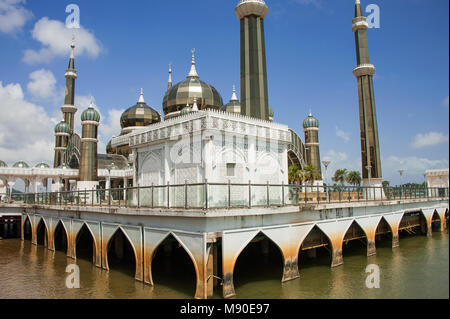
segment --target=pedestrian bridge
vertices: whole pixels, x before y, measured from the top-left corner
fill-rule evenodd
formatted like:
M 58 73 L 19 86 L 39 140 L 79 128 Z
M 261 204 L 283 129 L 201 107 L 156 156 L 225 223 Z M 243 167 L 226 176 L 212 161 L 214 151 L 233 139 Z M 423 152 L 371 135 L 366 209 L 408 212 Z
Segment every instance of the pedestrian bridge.
M 157 284 L 161 261 L 167 262 L 174 261 L 174 267 L 183 264 L 185 268 L 177 270 L 188 275 L 190 269 L 195 282 L 195 298 L 207 298 L 212 296 L 214 289 L 222 289 L 223 298 L 235 297 L 234 278 L 235 270 L 243 256 L 256 251 L 256 256 L 268 256 L 281 259 L 280 283 L 300 278 L 299 259 L 306 255 L 312 257 L 322 248 L 329 253 L 330 267 L 337 267 L 343 264 L 345 259 L 345 246 L 350 242 L 359 242 L 365 244 L 367 256 L 376 255 L 376 245 L 382 238 L 391 241 L 393 249 L 399 249 L 401 233 L 412 233 L 432 236 L 433 230 L 445 231 L 448 220 L 448 190 L 384 190 L 385 198 L 373 199 L 364 195 L 368 190 L 355 194 L 339 196 L 332 192 L 310 192 L 306 189 L 298 189 L 297 204 L 290 201 L 275 204 L 266 198 L 266 204 L 232 205 L 233 201 L 225 199 L 220 207 L 205 205 L 201 207 L 190 207 L 188 200 L 177 206 L 171 206 L 170 194 L 174 194 L 168 187 L 167 192 L 169 207 L 151 207 L 151 198 L 144 206 L 133 201 L 142 195 L 142 190 L 120 191 L 113 199 L 113 192 L 94 193 L 90 196 L 82 193 L 30 194 L 20 202 L 0 204 L 0 224 L 13 216 L 21 216 L 20 237 L 37 245 L 42 245 L 51 251 L 64 250 L 69 258 L 77 259 L 80 253 L 88 251 L 94 265 L 107 271 L 119 261 L 127 258 L 131 260 L 135 280 L 151 285 Z M 253 198 L 251 184 L 249 197 Z M 0 236 L 6 237 L 4 229 Z M 183 191 L 184 198 L 190 196 Z

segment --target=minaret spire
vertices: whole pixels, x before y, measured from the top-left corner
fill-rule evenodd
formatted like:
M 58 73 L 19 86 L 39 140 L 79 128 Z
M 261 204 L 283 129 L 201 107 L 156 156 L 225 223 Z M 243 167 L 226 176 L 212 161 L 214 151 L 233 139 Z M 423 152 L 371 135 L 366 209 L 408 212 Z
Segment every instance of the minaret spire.
M 198 76 L 195 65 L 196 64 L 195 61 L 195 49 L 193 49 L 191 50 L 192 54 L 192 63 L 190 73 L 189 72 L 188 77 L 198 77 Z
M 234 84 L 233 86 L 233 91 L 232 96 L 230 100 L 231 101 L 238 101 L 238 99 L 236 93 L 236 88 Z
M 168 85 L 168 89 L 172 88 L 172 66 L 173 65 L 169 64 L 169 76 Z
M 138 103 L 145 103 L 144 97 L 143 94 L 143 88 L 141 88 L 140 98 L 139 99 Z
M 75 42 L 75 38 L 73 35 L 72 39 L 71 46 L 70 44 L 71 50 L 69 64 L 65 74 L 66 81 L 65 96 L 64 104 L 61 108 L 62 113 L 63 111 L 64 121 L 71 127 L 71 135 L 74 131 L 74 121 L 75 113 L 77 112 L 77 108 L 75 106 L 75 81 L 77 78 L 77 72 L 75 68 L 75 60 L 74 56 Z
M 356 0 L 355 5 L 355 17 L 353 20 L 352 30 L 355 34 L 357 65 L 353 72 L 358 82 L 359 109 L 360 115 L 361 147 L 363 182 L 365 186 L 381 186 L 382 180 L 382 175 L 378 129 L 373 81 L 373 77 L 376 71 L 375 66 L 370 63 L 367 35 L 368 24 L 365 17 L 363 16 L 360 1 Z

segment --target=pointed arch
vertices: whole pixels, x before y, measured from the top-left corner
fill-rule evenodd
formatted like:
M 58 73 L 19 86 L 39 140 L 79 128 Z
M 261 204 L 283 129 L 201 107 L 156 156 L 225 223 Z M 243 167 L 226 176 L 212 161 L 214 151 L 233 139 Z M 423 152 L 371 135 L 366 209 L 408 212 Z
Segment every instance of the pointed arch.
M 302 256 L 302 252 L 304 253 L 308 251 L 311 251 L 310 255 L 314 257 L 316 254 L 318 248 L 324 248 L 328 251 L 329 255 L 329 264 L 333 263 L 332 262 L 333 254 L 333 242 L 329 237 L 318 225 L 314 225 L 308 233 L 302 242 L 298 251 L 298 261 L 299 265 L 303 260 Z
M 29 215 L 24 215 L 26 216 L 23 222 L 22 228 L 23 240 L 28 240 L 32 241 L 33 235 L 33 225 L 31 219 Z
M 46 220 L 41 216 L 37 224 L 36 231 L 36 241 L 37 245 L 41 245 L 45 247 L 47 247 L 48 243 L 48 233 L 49 229 Z
M 431 220 L 431 231 L 440 230 L 438 231 L 443 231 L 444 225 L 443 227 L 444 222 L 441 218 L 441 217 L 437 210 L 435 210 L 432 215 Z
M 194 295 L 196 291 L 196 286 L 199 276 L 199 271 L 196 259 L 190 250 L 174 232 L 168 232 L 155 243 L 153 244 L 155 249 L 151 252 L 149 267 L 150 284 L 154 285 L 154 277 L 158 284 L 163 283 L 167 285 L 171 285 L 165 282 L 169 275 L 172 280 L 173 283 L 173 278 L 177 278 L 177 282 L 182 284 L 176 286 L 176 289 L 182 290 L 191 295 Z M 188 270 L 191 266 L 192 277 L 190 282 L 186 282 L 189 278 L 184 271 Z M 183 270 L 180 269 L 172 269 L 182 266 Z M 175 267 L 172 267 L 175 258 Z M 175 242 L 179 247 L 174 247 Z M 162 278 L 162 282 L 158 281 Z
M 58 220 L 54 229 L 54 235 L 53 233 L 54 239 L 53 237 L 54 242 L 54 246 L 55 250 L 60 251 L 64 251 L 62 252 L 67 253 L 69 248 L 69 233 L 66 228 L 62 220 Z
M 268 279 L 276 279 L 281 281 L 283 277 L 285 258 L 281 247 L 263 231 L 259 231 L 243 248 L 236 257 L 233 268 L 233 272 L 234 282 L 241 285 L 250 281 L 257 280 L 263 278 L 267 279 L 268 273 L 274 277 Z
M 75 237 L 75 255 L 77 258 L 83 255 L 83 251 L 85 246 L 90 246 L 88 245 L 90 244 L 85 242 L 90 238 L 92 241 L 92 247 L 91 249 L 92 255 L 91 259 L 94 264 L 95 262 L 97 249 L 98 249 L 94 234 L 91 229 L 89 225 L 87 223 L 83 223 L 82 227 L 80 229 L 77 233 Z
M 356 248 L 354 249 L 361 248 L 365 243 L 366 248 L 369 244 L 369 239 L 367 234 L 363 227 L 356 221 L 358 220 L 354 220 L 353 222 L 347 230 L 344 236 L 343 241 L 343 256 L 344 254 L 344 249 L 349 247 L 347 246 L 351 245 L 352 247 L 350 248 Z M 360 244 L 363 239 L 364 244 L 362 245 L 355 245 L 356 241 L 360 241 Z
M 135 246 L 125 230 L 120 226 L 118 226 L 114 231 L 110 238 L 108 240 L 105 247 L 106 247 L 106 252 L 104 252 L 106 255 L 107 268 L 110 269 L 111 263 L 112 260 L 110 260 L 111 256 L 110 255 L 112 247 L 117 248 L 114 246 L 117 244 L 112 242 L 113 238 L 115 241 L 117 237 L 120 233 L 126 240 L 126 242 L 122 242 L 122 244 L 128 244 L 130 249 L 131 248 L 134 261 L 135 269 L 133 276 L 135 277 L 138 271 L 138 266 L 139 268 L 138 261 L 138 255 Z M 118 250 L 120 248 L 118 247 L 117 247 Z M 118 256 L 116 257 L 120 257 L 122 256 Z M 125 249 L 125 247 L 122 248 Z

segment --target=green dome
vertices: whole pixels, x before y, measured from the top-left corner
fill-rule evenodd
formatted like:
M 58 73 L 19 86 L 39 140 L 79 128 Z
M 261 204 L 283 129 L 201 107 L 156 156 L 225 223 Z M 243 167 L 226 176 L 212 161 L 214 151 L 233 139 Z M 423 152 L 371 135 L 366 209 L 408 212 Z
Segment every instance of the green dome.
M 0 167 L 8 167 L 6 163 L 0 160 Z
M 57 168 L 60 169 L 70 169 L 70 167 L 65 164 L 61 165 Z
M 12 166 L 15 168 L 29 168 L 29 165 L 26 163 L 22 161 L 20 161 L 16 163 Z
M 88 109 L 87 109 L 82 113 L 81 117 L 81 121 L 89 121 L 100 122 L 100 115 L 92 106 L 92 104 L 91 104 Z
M 64 133 L 69 134 L 71 133 L 71 129 L 69 125 L 64 121 L 62 121 L 56 125 L 55 129 L 55 133 Z
M 198 106 L 198 110 L 213 109 L 218 110 L 222 110 L 223 106 L 223 101 L 218 91 L 211 85 L 205 82 L 201 81 L 196 70 L 196 66 L 194 54 L 195 50 L 192 50 L 192 60 L 191 69 L 185 80 L 168 89 L 163 99 L 163 111 L 165 116 L 173 116 L 185 108 L 187 104 L 192 105 L 194 104 L 194 100 L 196 100 Z
M 36 165 L 35 168 L 39 168 L 43 169 L 45 168 L 49 168 L 51 167 L 47 164 L 45 163 L 40 163 Z
M 120 122 L 122 128 L 133 127 L 143 127 L 148 126 L 152 124 L 161 122 L 161 117 L 157 111 L 150 107 L 144 102 L 138 102 L 137 104 L 131 107 L 124 112 L 121 117 Z
M 191 107 L 187 106 L 181 110 L 180 115 L 186 115 L 192 112 L 192 111 Z
M 304 129 L 311 128 L 319 128 L 319 121 L 310 114 L 308 118 L 303 122 L 303 125 Z

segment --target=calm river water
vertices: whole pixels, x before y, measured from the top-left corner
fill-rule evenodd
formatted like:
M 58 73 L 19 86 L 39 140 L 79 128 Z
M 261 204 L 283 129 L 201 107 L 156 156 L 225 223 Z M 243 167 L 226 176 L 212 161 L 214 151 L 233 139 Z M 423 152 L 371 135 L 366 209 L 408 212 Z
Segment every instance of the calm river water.
M 301 278 L 284 284 L 280 282 L 281 275 L 277 267 L 270 268 L 270 260 L 267 266 L 270 271 L 263 276 L 251 266 L 243 279 L 235 281 L 237 297 L 242 298 L 306 299 L 315 298 L 321 299 L 336 298 L 449 298 L 449 237 L 447 233 L 434 232 L 431 239 L 421 236 L 400 238 L 400 249 L 392 250 L 390 241 L 377 243 L 377 255 L 367 259 L 364 248 L 344 249 L 344 265 L 333 269 L 329 267 L 328 261 L 318 258 L 308 262 L 300 262 L 300 270 Z M 165 283 L 151 287 L 135 281 L 129 271 L 113 270 L 109 272 L 97 268 L 88 261 L 80 259 L 75 261 L 80 267 L 81 289 L 67 289 L 65 285 L 67 273 L 65 273 L 66 266 L 75 262 L 68 258 L 62 252 L 51 252 L 40 246 L 36 247 L 28 241 L 12 240 L 0 240 L 0 298 L 44 298 L 48 299 L 59 298 L 69 299 L 100 298 L 128 298 L 137 299 L 158 298 L 169 299 L 192 298 L 195 290 L 192 280 L 183 281 L 181 277 L 168 277 Z M 368 264 L 377 264 L 381 271 L 379 289 L 369 289 L 365 287 L 366 276 L 365 269 Z M 216 291 L 215 298 L 221 298 L 220 291 Z M 264 269 L 264 265 L 256 264 L 257 269 Z

